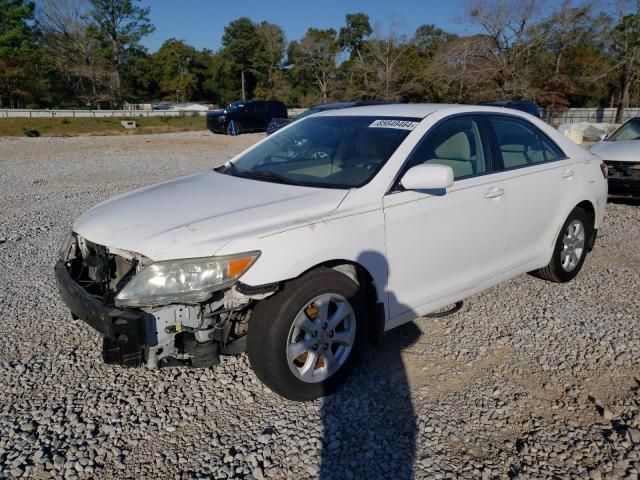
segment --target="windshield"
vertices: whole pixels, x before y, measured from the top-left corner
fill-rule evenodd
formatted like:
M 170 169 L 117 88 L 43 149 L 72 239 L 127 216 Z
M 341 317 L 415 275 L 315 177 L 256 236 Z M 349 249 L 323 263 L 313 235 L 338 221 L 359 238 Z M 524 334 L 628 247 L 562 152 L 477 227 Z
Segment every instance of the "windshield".
M 362 186 L 371 180 L 420 120 L 416 119 L 361 116 L 323 116 L 309 118 L 296 123 L 272 136 L 252 150 L 244 154 L 232 164 L 224 165 L 219 172 L 261 180 L 308 186 L 336 188 L 350 188 Z
M 228 111 L 231 112 L 239 110 L 243 108 L 245 104 L 242 102 L 235 102 L 230 104 L 226 107 L 227 112 Z
M 295 118 L 296 121 L 302 119 L 319 112 L 323 111 L 324 109 L 316 107 L 313 107 L 306 110 Z
M 610 136 L 605 140 L 610 141 L 619 141 L 640 140 L 640 118 L 636 118 L 629 121 L 617 130 Z

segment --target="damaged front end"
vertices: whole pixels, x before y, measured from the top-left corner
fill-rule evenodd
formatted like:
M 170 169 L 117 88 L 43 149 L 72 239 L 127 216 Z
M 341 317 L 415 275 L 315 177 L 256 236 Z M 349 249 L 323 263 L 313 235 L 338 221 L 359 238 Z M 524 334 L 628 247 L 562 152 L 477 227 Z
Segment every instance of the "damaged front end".
M 62 298 L 76 318 L 81 319 L 103 335 L 103 358 L 106 363 L 134 366 L 145 365 L 151 369 L 169 366 L 190 366 L 203 368 L 218 364 L 220 354 L 236 354 L 244 351 L 249 318 L 254 303 L 274 293 L 279 288 L 277 284 L 258 287 L 245 286 L 237 280 L 258 258 L 259 252 L 230 256 L 155 262 L 139 254 L 95 244 L 74 233 L 69 236 L 61 250 L 55 268 L 57 284 Z

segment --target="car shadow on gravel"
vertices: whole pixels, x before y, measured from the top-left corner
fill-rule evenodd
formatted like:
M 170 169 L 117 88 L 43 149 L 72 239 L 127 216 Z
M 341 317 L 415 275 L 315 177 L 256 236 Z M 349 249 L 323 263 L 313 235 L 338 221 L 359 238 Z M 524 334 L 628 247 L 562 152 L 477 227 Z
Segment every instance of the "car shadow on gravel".
M 390 331 L 379 345 L 366 345 L 356 368 L 348 381 L 334 394 L 325 398 L 322 405 L 321 414 L 324 430 L 319 476 L 320 480 L 374 478 L 390 478 L 401 480 L 413 478 L 413 465 L 416 449 L 417 423 L 411 398 L 410 388 L 401 351 L 416 343 L 421 334 L 420 329 L 412 322 Z M 373 262 L 382 262 L 386 272 L 386 261 L 382 255 L 374 252 L 365 252 L 360 258 L 366 257 L 369 265 Z M 389 298 L 394 295 L 388 291 Z

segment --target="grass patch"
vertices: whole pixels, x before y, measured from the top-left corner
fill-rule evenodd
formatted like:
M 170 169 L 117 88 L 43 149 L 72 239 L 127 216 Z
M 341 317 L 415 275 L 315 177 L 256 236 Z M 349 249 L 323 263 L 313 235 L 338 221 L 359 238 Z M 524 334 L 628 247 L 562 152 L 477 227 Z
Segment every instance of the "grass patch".
M 0 118 L 0 136 L 23 136 L 27 130 L 38 130 L 42 136 L 110 135 L 124 135 L 206 130 L 206 118 L 202 116 L 188 116 L 186 117 L 142 117 L 126 118 L 128 120 L 135 120 L 138 128 L 128 130 L 123 127 L 120 122 L 125 119 L 116 117 L 94 118 Z

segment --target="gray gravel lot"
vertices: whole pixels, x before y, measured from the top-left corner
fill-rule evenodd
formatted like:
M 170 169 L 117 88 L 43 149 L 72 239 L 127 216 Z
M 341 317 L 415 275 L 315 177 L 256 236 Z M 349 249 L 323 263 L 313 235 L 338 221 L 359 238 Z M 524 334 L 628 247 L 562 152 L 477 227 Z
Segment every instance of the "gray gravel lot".
M 0 311 L 0 478 L 318 478 L 617 478 L 638 478 L 640 461 L 640 205 L 612 203 L 596 247 L 576 281 L 558 286 L 525 275 L 471 298 L 458 314 L 440 319 L 419 319 L 388 334 L 381 345 L 369 347 L 349 383 L 331 398 L 305 404 L 286 401 L 265 389 L 251 372 L 246 356 L 225 357 L 215 370 L 164 369 L 158 372 L 102 365 L 99 335 L 71 318 L 55 289 L 52 268 L 58 243 L 77 215 L 97 202 L 136 187 L 216 166 L 259 138 L 259 134 L 228 137 L 195 132 L 152 136 L 0 139 Z

